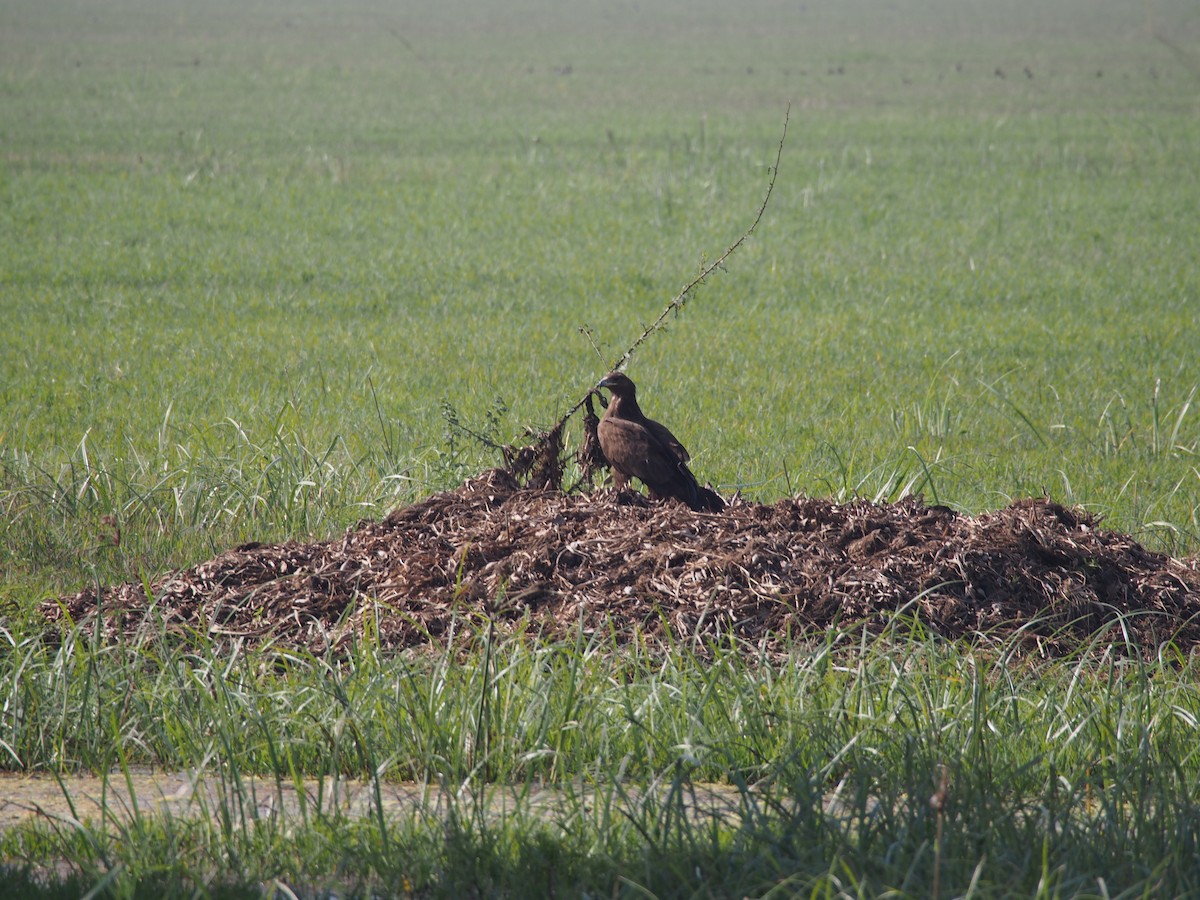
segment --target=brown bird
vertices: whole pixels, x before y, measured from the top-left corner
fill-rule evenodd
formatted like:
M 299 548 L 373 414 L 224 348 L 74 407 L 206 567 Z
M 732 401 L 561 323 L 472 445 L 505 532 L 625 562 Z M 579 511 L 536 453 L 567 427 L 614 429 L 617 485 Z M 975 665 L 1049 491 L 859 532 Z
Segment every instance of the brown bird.
M 597 388 L 606 388 L 613 394 L 597 429 L 600 447 L 611 468 L 614 485 L 619 491 L 627 486 L 631 477 L 637 477 L 648 489 L 652 498 L 672 497 L 684 501 L 692 510 L 717 512 L 724 508 L 724 501 L 711 489 L 700 486 L 686 464 L 690 458 L 688 451 L 664 425 L 645 416 L 638 405 L 635 384 L 623 373 L 611 372 L 598 383 Z

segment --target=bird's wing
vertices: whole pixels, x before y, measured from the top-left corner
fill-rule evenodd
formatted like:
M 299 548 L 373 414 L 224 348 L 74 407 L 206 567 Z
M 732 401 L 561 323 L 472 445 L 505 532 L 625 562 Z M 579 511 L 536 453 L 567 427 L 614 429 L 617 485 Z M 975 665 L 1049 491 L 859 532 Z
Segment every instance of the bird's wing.
M 687 450 L 682 444 L 670 431 L 667 427 L 656 421 L 646 418 L 644 423 L 646 427 L 664 447 L 674 454 L 678 461 L 686 463 L 690 460 L 690 455 Z
M 674 449 L 661 439 L 655 430 L 642 423 L 620 418 L 606 417 L 601 420 L 598 431 L 602 449 L 610 464 L 628 474 L 638 478 L 649 487 L 657 489 L 661 486 L 671 484 L 679 478 L 679 459 Z

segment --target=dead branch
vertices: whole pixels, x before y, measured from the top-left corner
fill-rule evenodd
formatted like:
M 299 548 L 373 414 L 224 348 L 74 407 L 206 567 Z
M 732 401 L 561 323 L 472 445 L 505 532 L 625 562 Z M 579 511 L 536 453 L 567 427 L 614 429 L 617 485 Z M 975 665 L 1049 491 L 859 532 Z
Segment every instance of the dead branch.
M 508 447 L 505 454 L 507 471 L 519 479 L 528 474 L 530 467 L 521 465 L 513 466 L 512 459 L 528 460 L 534 458 L 542 463 L 536 467 L 538 487 L 549 487 L 548 478 L 557 472 L 558 480 L 552 483 L 554 487 L 561 489 L 562 465 L 547 465 L 547 456 L 552 446 L 561 451 L 563 430 L 567 421 L 587 403 L 589 414 L 585 419 L 585 433 L 579 460 L 584 479 L 591 483 L 592 475 L 602 458 L 598 453 L 598 440 L 595 433 L 597 419 L 589 401 L 596 390 L 590 387 L 586 394 L 563 414 L 554 426 L 538 434 L 534 447 L 517 450 Z M 774 166 L 770 169 L 770 177 L 765 194 L 749 227 L 712 262 L 702 267 L 696 276 L 672 299 L 658 316 L 609 367 L 609 372 L 624 368 L 641 345 L 652 335 L 660 329 L 671 314 L 679 312 L 691 298 L 695 289 L 704 284 L 712 273 L 721 268 L 755 231 L 762 219 L 773 192 L 786 139 L 790 113 L 790 103 L 787 108 Z M 590 331 L 584 333 L 590 338 Z
M 635 341 L 610 367 L 610 371 L 622 370 L 639 346 L 652 334 L 659 329 L 670 314 L 679 312 L 690 298 L 692 291 L 700 285 L 716 270 L 753 234 L 764 214 L 773 190 L 786 137 L 790 111 L 790 104 L 785 113 L 785 119 L 775 162 L 765 194 L 753 221 L 743 234 L 709 265 L 703 267 L 695 277 L 670 302 L 654 322 L 647 326 Z

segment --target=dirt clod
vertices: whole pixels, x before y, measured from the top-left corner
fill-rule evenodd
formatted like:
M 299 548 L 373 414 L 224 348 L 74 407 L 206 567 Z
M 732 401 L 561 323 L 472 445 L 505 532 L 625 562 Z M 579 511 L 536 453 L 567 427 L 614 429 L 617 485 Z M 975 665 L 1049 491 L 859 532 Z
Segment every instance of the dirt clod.
M 664 633 L 707 641 L 735 637 L 780 650 L 787 639 L 856 621 L 880 628 L 901 608 L 941 636 L 1005 640 L 1016 634 L 1038 653 L 1068 653 L 1105 628 L 1147 654 L 1169 640 L 1186 653 L 1200 646 L 1200 558 L 1182 560 L 1149 551 L 1127 535 L 1101 529 L 1091 514 L 1043 500 L 1025 500 L 975 518 L 913 499 L 884 504 L 797 497 L 766 506 L 735 500 L 720 514 L 698 514 L 677 503 L 634 503 L 607 490 L 588 495 L 524 488 L 504 470 L 490 470 L 452 490 L 397 510 L 381 521 L 364 521 L 333 540 L 315 543 L 247 544 L 153 582 L 149 599 L 141 583 L 128 583 L 99 592 L 92 588 L 43 608 L 46 619 L 101 624 L 110 638 L 152 627 L 325 651 L 370 632 L 388 649 L 442 642 L 465 620 L 492 621 L 499 632 L 522 630 L 569 635 L 579 625 L 621 638 Z

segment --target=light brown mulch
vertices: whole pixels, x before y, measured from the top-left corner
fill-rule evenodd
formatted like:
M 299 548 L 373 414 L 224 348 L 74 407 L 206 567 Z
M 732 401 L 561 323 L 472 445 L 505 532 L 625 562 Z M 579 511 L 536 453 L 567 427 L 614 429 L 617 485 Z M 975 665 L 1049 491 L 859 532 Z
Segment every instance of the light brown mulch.
M 582 624 L 620 642 L 638 633 L 718 640 L 732 636 L 772 648 L 839 623 L 885 624 L 901 607 L 942 636 L 1004 640 L 1018 632 L 1041 652 L 1068 652 L 1099 631 L 1119 639 L 1116 621 L 1140 652 L 1151 653 L 1168 639 L 1188 654 L 1200 645 L 1200 561 L 1153 553 L 1128 536 L 1102 529 L 1087 512 L 1032 499 L 975 517 L 912 500 L 880 504 L 799 497 L 765 505 L 734 500 L 722 514 L 694 513 L 678 502 L 652 503 L 637 495 L 606 490 L 587 495 L 521 488 L 504 470 L 492 470 L 452 490 L 395 511 L 382 521 L 365 521 L 333 540 L 314 543 L 248 544 L 152 582 L 150 599 L 140 584 L 122 584 L 102 591 L 99 618 L 95 588 L 43 606 L 49 621 L 61 620 L 63 606 L 75 622 L 103 624 L 109 638 L 149 627 L 322 651 L 372 631 L 388 649 L 443 643 L 467 621 L 493 621 L 500 632 L 522 629 L 569 637 Z

